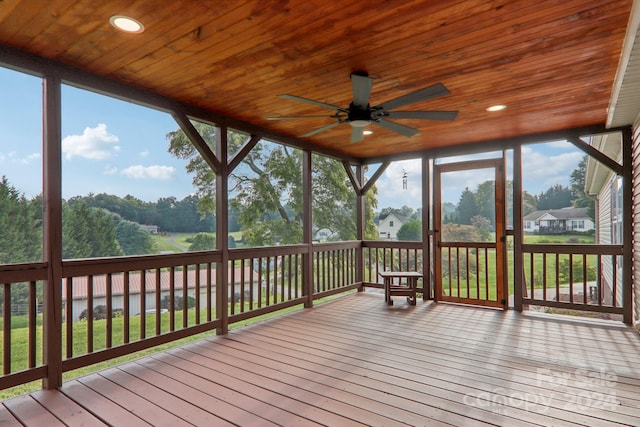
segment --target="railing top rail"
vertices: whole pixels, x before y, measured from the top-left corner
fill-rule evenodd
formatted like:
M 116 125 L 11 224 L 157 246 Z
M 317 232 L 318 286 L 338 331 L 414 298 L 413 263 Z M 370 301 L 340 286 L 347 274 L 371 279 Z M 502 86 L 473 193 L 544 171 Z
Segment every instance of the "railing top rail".
M 361 241 L 343 241 L 339 242 L 335 242 L 313 243 L 313 251 L 315 252 L 331 250 L 349 249 L 353 249 L 361 247 L 362 243 Z
M 47 262 L 41 262 L 37 263 L 28 263 L 20 264 L 0 265 L 0 283 L 11 283 L 36 280 L 45 280 L 47 277 Z
M 390 248 L 413 249 L 421 249 L 423 246 L 423 242 L 419 241 L 375 241 L 367 240 L 362 242 L 362 247 L 379 248 Z
M 300 244 L 298 245 L 290 245 L 274 246 L 262 247 L 238 248 L 229 250 L 229 259 L 234 260 L 272 256 L 278 256 L 300 254 L 308 252 L 308 248 L 307 245 Z
M 580 244 L 523 244 L 522 247 L 523 252 L 528 253 L 540 253 L 563 254 L 572 254 L 615 255 L 623 255 L 623 246 L 621 245 Z
M 205 252 L 191 252 L 176 254 L 119 257 L 111 258 L 95 258 L 75 260 L 63 261 L 63 277 L 69 277 L 111 273 L 162 268 L 205 263 L 217 262 L 221 260 L 221 255 L 219 251 L 209 251 Z
M 448 247 L 471 248 L 496 248 L 496 242 L 460 242 L 448 241 L 446 242 L 444 241 L 439 243 L 441 247 Z

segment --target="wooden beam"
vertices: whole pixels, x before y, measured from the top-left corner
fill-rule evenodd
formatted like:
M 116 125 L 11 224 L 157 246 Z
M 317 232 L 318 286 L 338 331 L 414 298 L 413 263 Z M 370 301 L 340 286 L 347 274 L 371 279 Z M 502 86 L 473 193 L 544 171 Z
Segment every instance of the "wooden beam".
M 431 251 L 430 222 L 431 204 L 430 200 L 431 194 L 431 171 L 429 158 L 422 158 L 422 240 L 423 262 L 423 300 L 431 299 Z
M 351 163 L 347 161 L 343 161 L 342 163 L 349 179 L 350 180 L 353 187 L 357 194 L 360 195 L 362 191 L 362 182 L 358 176 L 357 178 L 351 166 Z
M 385 160 L 375 172 L 370 179 L 366 182 L 362 188 L 362 194 L 366 194 L 369 190 L 375 183 L 384 172 L 391 162 L 390 160 Z
M 229 162 L 228 169 L 228 173 L 232 173 L 233 171 L 241 162 L 255 146 L 262 138 L 256 135 L 251 135 L 250 139 L 246 142 L 234 156 L 232 160 Z
M 200 134 L 185 114 L 179 111 L 173 111 L 172 114 L 173 118 L 198 151 L 203 158 L 216 174 L 221 170 L 221 162 L 211 150 Z
M 404 153 L 388 156 L 372 157 L 360 160 L 365 164 L 378 163 L 387 160 L 395 161 L 398 160 L 407 160 L 425 157 L 432 157 L 432 158 L 472 154 L 483 153 L 495 151 L 501 151 L 505 149 L 512 149 L 517 146 L 524 144 L 529 144 L 563 140 L 573 137 L 579 138 L 581 136 L 602 134 L 611 132 L 618 129 L 607 129 L 604 124 L 595 125 L 566 129 L 552 132 L 548 132 L 505 138 L 501 139 L 472 142 L 465 144 L 441 147 L 430 149 Z
M 303 150 L 302 155 L 302 174 L 303 196 L 303 242 L 307 248 L 306 252 L 302 256 L 303 261 L 302 270 L 303 294 L 305 298 L 304 308 L 311 308 L 313 305 L 313 247 L 312 224 L 312 156 L 311 152 L 307 150 Z
M 43 353 L 43 362 L 47 367 L 47 374 L 43 382 L 43 389 L 54 389 L 62 386 L 62 289 L 61 285 L 62 281 L 62 185 L 61 181 L 62 171 L 61 130 L 61 82 L 57 77 L 45 76 L 43 83 L 43 225 L 44 260 L 48 266 L 46 284 L 44 288 Z
M 361 188 L 357 188 L 354 184 L 354 189 L 356 192 L 356 240 L 361 242 L 365 239 L 366 217 L 366 203 L 365 192 L 363 192 Z M 356 283 L 362 283 L 364 279 L 364 253 L 361 243 L 356 249 Z M 356 173 L 353 177 L 352 184 L 355 182 L 362 183 L 364 180 L 364 166 L 358 165 L 356 168 Z M 360 285 L 358 289 L 359 292 L 364 291 L 364 286 Z M 346 168 L 352 172 L 351 166 L 344 163 Z
M 216 315 L 220 322 L 216 331 L 218 335 L 224 335 L 228 333 L 228 281 L 229 277 L 228 218 L 229 195 L 228 190 L 227 153 L 228 143 L 228 135 L 226 127 L 219 127 L 216 132 L 216 151 L 217 157 L 221 160 L 219 169 L 217 169 L 215 186 L 216 190 L 216 249 L 220 251 L 221 255 L 221 259 L 216 272 Z
M 587 143 L 578 137 L 572 136 L 567 138 L 567 141 L 574 145 L 576 147 L 606 166 L 618 175 L 621 176 L 623 173 L 623 166 L 616 161 L 612 159 L 591 145 Z
M 513 148 L 513 219 L 514 241 L 514 261 L 513 265 L 514 273 L 514 309 L 518 311 L 523 311 L 523 300 L 524 280 L 523 275 L 524 263 L 522 247 L 523 238 L 522 191 L 522 150 L 520 145 Z

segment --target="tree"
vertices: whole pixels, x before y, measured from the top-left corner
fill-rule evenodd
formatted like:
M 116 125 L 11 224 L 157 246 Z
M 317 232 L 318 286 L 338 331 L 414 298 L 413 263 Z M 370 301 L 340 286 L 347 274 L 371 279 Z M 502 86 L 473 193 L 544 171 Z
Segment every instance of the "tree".
M 283 243 L 300 243 L 302 239 L 302 215 L 303 199 L 302 176 L 302 153 L 298 150 L 280 144 L 261 142 L 252 149 L 229 177 L 229 190 L 234 196 L 230 201 L 230 208 L 238 214 L 237 221 L 240 225 L 246 244 L 256 246 Z M 355 239 L 355 218 L 354 212 L 356 196 L 341 163 L 322 156 L 313 156 L 312 187 L 314 225 L 320 228 L 327 228 L 341 240 Z M 186 169 L 193 177 L 193 184 L 199 197 L 198 209 L 201 215 L 215 210 L 215 174 L 181 130 L 168 133 L 169 151 L 172 155 L 188 161 Z M 372 214 L 367 215 L 366 236 L 376 236 L 372 210 L 375 206 L 375 188 L 368 192 L 366 199 L 366 210 Z M 233 154 L 246 142 L 246 136 L 236 132 L 228 131 L 228 151 Z M 206 141 L 215 141 L 215 127 L 197 122 L 195 126 Z
M 461 195 L 457 208 L 458 220 L 458 224 L 462 224 L 471 225 L 471 219 L 478 214 L 478 208 L 476 203 L 476 199 L 474 194 L 467 186 Z
M 192 241 L 187 251 L 197 251 L 214 250 L 216 247 L 215 235 L 208 233 L 199 233 L 192 237 Z
M 591 219 L 595 219 L 595 200 L 586 194 L 585 189 L 585 181 L 587 161 L 587 156 L 585 155 L 576 168 L 571 174 L 570 179 L 571 190 L 576 198 L 573 201 L 573 207 L 587 207 L 587 213 Z
M 0 183 L 0 264 L 18 263 L 40 261 L 42 257 L 42 225 L 41 221 L 42 213 L 36 210 L 42 205 L 36 201 L 32 204 L 3 176 Z
M 411 220 L 401 226 L 396 235 L 398 240 L 413 241 L 422 241 L 422 222 L 419 220 Z
M 495 184 L 494 180 L 488 180 L 478 185 L 475 194 L 475 201 L 477 208 L 477 215 L 488 219 L 490 229 L 495 229 Z
M 90 208 L 83 201 L 77 201 L 72 204 L 67 203 L 63 204 L 63 257 L 68 259 L 79 258 L 120 256 L 125 254 L 117 241 L 116 228 L 110 216 L 102 209 Z
M 546 192 L 540 194 L 538 198 L 537 210 L 561 209 L 562 208 L 571 206 L 575 197 L 570 188 L 562 186 L 560 183 L 548 188 Z

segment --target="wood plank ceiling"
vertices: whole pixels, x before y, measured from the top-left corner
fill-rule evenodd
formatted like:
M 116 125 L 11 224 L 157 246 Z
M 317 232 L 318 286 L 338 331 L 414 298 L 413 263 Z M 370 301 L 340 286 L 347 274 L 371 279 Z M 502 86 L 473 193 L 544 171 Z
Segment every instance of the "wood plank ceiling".
M 397 123 L 419 129 L 420 134 L 409 138 L 375 125 L 362 142 L 350 143 L 351 127 L 346 123 L 302 140 L 357 158 L 369 158 L 592 125 L 604 124 L 632 0 L 549 0 L 353 1 L 302 0 L 292 1 L 111 0 L 102 3 L 83 0 L 0 0 L 0 44 L 17 48 L 234 118 L 293 138 L 330 123 L 333 119 L 267 120 L 270 116 L 333 114 L 331 110 L 278 97 L 287 93 L 347 108 L 352 98 L 350 72 L 365 71 L 375 79 L 370 100 L 375 105 L 441 81 L 452 94 L 406 106 L 402 110 L 458 110 L 458 117 L 453 122 L 397 119 Z M 108 19 L 116 13 L 135 17 L 146 26 L 142 34 L 125 34 L 111 27 Z M 485 110 L 493 104 L 507 104 L 507 110 L 491 113 Z

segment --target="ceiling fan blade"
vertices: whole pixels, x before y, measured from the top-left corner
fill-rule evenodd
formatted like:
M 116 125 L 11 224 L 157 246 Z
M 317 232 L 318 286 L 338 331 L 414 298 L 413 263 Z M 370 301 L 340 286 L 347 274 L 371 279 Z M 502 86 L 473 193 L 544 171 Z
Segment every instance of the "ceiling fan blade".
M 352 89 L 353 95 L 353 104 L 358 107 L 364 109 L 368 106 L 373 83 L 373 79 L 369 77 L 356 74 L 351 74 Z
M 303 137 L 308 137 L 314 135 L 323 131 L 331 128 L 343 123 L 344 122 L 337 121 L 335 122 L 321 127 L 304 134 L 300 136 Z
M 414 136 L 420 132 L 416 129 L 389 121 L 382 119 L 377 120 L 379 121 L 372 121 L 372 123 L 408 137 Z
M 455 119 L 459 111 L 390 111 L 385 113 L 385 117 L 392 119 L 418 119 L 439 120 L 443 120 L 447 121 Z
M 329 104 L 300 97 L 292 95 L 285 94 L 279 95 L 279 97 L 292 100 L 306 103 L 329 109 L 343 111 L 348 111 L 340 107 Z
M 352 129 L 351 137 L 351 141 L 349 142 L 353 143 L 361 141 L 364 139 L 364 128 L 362 127 L 357 127 L 353 126 Z
M 391 110 L 406 105 L 430 99 L 449 94 L 450 92 L 445 86 L 440 83 L 438 83 L 431 86 L 410 93 L 388 101 L 380 106 L 383 110 Z
M 336 118 L 336 116 L 334 115 L 316 115 L 314 116 L 285 116 L 271 117 L 267 117 L 267 120 L 281 120 L 298 119 L 319 118 Z

